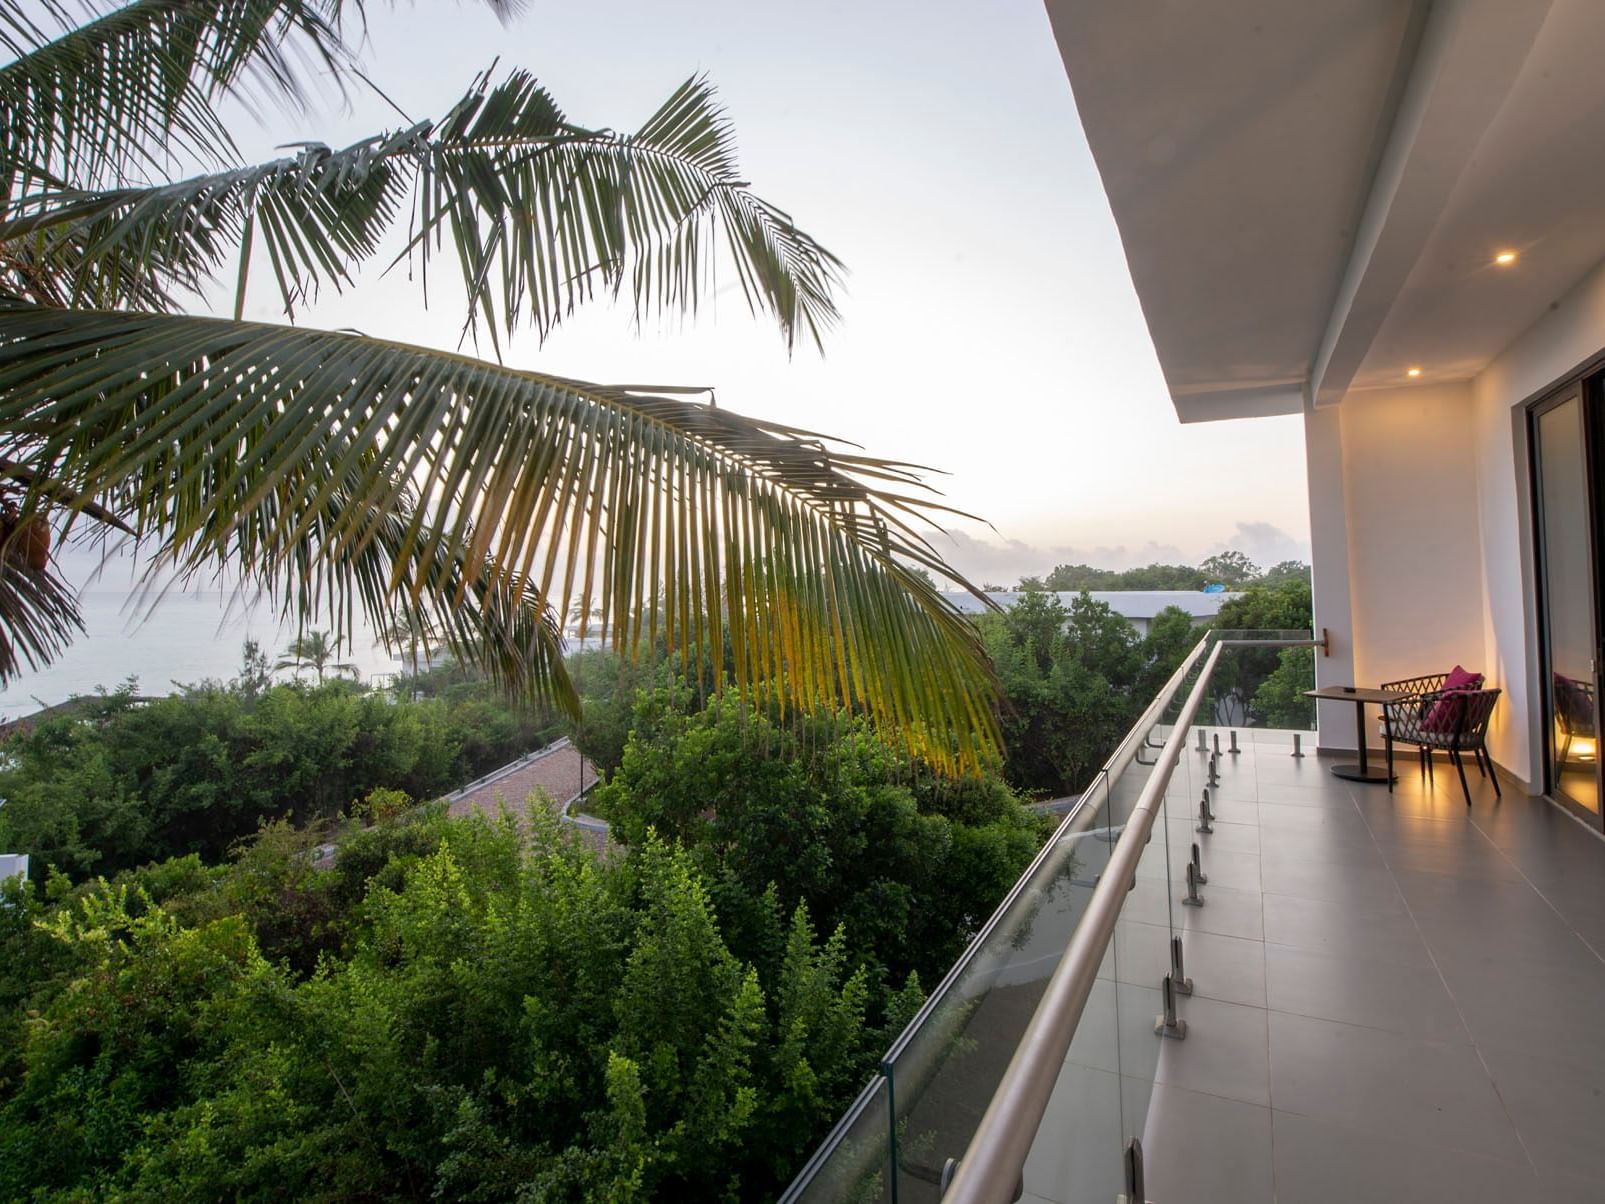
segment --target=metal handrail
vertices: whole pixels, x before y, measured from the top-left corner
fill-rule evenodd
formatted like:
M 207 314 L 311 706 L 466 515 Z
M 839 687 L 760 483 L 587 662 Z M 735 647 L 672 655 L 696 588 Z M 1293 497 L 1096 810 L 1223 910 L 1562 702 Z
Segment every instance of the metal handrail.
M 881 1069 L 894 1062 L 901 1051 L 918 1032 L 929 1015 L 938 1007 L 1000 922 L 1009 914 L 1019 893 L 1025 889 L 1033 878 L 1040 862 L 1052 854 L 1056 844 L 1068 835 L 1079 831 L 1086 821 L 1089 800 L 1095 798 L 1098 779 L 1103 777 L 1112 793 L 1114 781 L 1133 759 L 1145 736 L 1171 702 L 1181 683 L 1211 644 L 1207 634 L 1189 652 L 1134 725 L 1092 779 L 1075 806 L 1066 813 L 1051 838 L 1047 840 L 1004 898 L 902 1032 L 894 1041 L 881 1061 Z
M 1005 1204 L 1012 1200 L 1098 973 L 1188 733 L 1204 697 L 1223 647 L 1321 647 L 1320 640 L 1216 640 L 1115 846 L 1107 866 L 1057 966 L 943 1198 L 944 1204 Z M 1177 676 L 1192 666 L 1199 649 L 1195 649 Z

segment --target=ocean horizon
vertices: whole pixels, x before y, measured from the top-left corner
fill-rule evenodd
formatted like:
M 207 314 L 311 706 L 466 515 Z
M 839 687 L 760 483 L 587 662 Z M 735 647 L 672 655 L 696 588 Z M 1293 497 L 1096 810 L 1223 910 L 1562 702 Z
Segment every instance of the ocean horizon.
M 294 621 L 283 621 L 267 601 L 248 607 L 234 594 L 219 590 L 172 591 L 150 607 L 125 589 L 97 587 L 84 590 L 78 598 L 86 629 L 49 667 L 24 673 L 0 690 L 0 721 L 15 719 L 79 695 L 114 689 L 133 677 L 137 693 L 149 696 L 167 695 L 206 679 L 227 680 L 240 674 L 244 641 L 256 640 L 275 661 L 298 633 Z M 363 678 L 395 671 L 402 666 L 379 645 L 371 628 L 363 626 L 342 647 L 336 660 L 353 663 Z M 330 628 L 329 623 L 310 622 L 305 629 Z

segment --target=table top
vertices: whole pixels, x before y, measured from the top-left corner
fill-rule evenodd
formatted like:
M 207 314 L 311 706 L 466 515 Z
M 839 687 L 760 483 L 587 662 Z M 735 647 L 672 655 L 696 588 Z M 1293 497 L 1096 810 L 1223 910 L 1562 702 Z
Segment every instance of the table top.
M 1411 697 L 1407 693 L 1367 687 L 1329 686 L 1303 692 L 1305 696 L 1317 699 L 1381 704 L 1399 701 Z

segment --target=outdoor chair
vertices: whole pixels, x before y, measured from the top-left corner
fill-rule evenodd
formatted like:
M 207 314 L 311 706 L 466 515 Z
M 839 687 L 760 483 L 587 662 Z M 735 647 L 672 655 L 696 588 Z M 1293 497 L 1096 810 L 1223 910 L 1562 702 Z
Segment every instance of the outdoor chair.
M 1592 684 L 1557 673 L 1553 674 L 1554 689 L 1553 694 L 1555 716 L 1561 738 L 1556 754 L 1557 761 L 1563 765 L 1569 762 L 1574 739 L 1579 736 L 1592 739 L 1595 731 L 1595 710 L 1594 693 Z
M 1383 705 L 1383 730 L 1390 793 L 1393 787 L 1394 744 L 1405 744 L 1417 747 L 1424 772 L 1433 777 L 1433 753 L 1442 750 L 1456 766 L 1468 808 L 1472 801 L 1461 755 L 1472 752 L 1479 773 L 1493 783 L 1497 798 L 1503 794 L 1486 747 L 1486 731 L 1501 690 L 1480 688 L 1481 676 L 1474 677 L 1475 685 L 1444 688 L 1449 675 L 1438 674 L 1382 683 L 1383 689 L 1408 695 L 1401 700 Z

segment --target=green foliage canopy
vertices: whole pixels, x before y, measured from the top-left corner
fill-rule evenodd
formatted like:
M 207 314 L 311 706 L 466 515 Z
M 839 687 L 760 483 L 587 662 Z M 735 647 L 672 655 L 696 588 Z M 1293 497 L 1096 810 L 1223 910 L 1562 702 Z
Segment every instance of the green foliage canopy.
M 640 693 L 619 771 L 592 798 L 592 809 L 610 819 L 616 839 L 640 848 L 655 832 L 682 842 L 709 883 L 723 913 L 760 948 L 775 947 L 775 917 L 801 902 L 825 929 L 845 924 L 855 961 L 875 966 L 900 982 L 911 970 L 927 978 L 944 972 L 1018 876 L 1047 833 L 1047 820 L 1031 811 L 996 777 L 940 784 L 908 763 L 860 723 L 841 716 L 814 715 L 799 725 L 784 725 L 733 697 L 719 698 L 700 710 L 685 688 L 666 687 Z
M 29 851 L 41 872 L 51 864 L 76 877 L 89 873 L 109 874 L 149 861 L 195 853 L 212 863 L 269 819 L 286 818 L 304 824 L 329 819 L 378 786 L 402 791 L 414 798 L 435 797 L 543 743 L 553 729 L 549 716 L 516 709 L 489 692 L 456 701 L 428 700 L 396 706 L 341 681 L 318 686 L 207 685 L 142 704 L 126 689 L 83 701 L 75 711 L 48 720 L 8 740 L 0 772 L 0 847 Z
M 1139 637 L 1129 621 L 1083 592 L 1066 607 L 1051 593 L 1028 594 L 1003 613 L 980 616 L 978 622 L 1004 691 L 1005 778 L 1018 790 L 1058 796 L 1082 791 L 1159 687 L 1199 638 L 1188 615 L 1176 608 L 1165 608 L 1152 622 L 1147 638 Z
M 860 1084 L 890 1025 L 905 1020 L 911 999 L 879 996 L 866 970 L 853 967 L 841 929 L 822 937 L 804 905 L 776 917 L 778 941 L 759 958 L 731 942 L 692 855 L 651 836 L 627 857 L 604 863 L 569 842 L 539 809 L 527 836 L 509 821 L 449 820 L 438 808 L 407 823 L 385 822 L 344 844 L 332 869 L 314 868 L 303 836 L 271 829 L 233 865 L 207 870 L 192 856 L 69 890 L 10 885 L 0 911 L 0 1085 L 0 1196 L 62 1202 L 79 1199 L 747 1200 L 772 1196 Z

